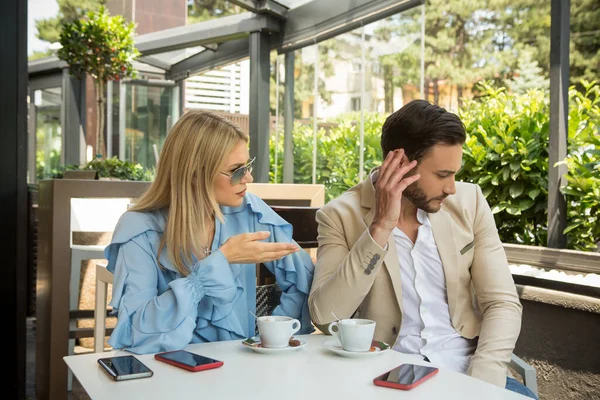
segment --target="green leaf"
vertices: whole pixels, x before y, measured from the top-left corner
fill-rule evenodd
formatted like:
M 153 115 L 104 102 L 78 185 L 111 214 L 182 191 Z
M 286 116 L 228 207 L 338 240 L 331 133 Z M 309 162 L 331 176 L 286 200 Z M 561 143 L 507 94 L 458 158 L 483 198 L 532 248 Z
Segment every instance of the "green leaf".
M 487 199 L 488 196 L 494 191 L 494 187 L 490 185 L 488 185 L 483 188 L 482 187 L 482 192 L 485 198 Z
M 510 175 L 510 168 L 509 166 L 505 166 L 502 171 L 502 176 L 504 181 L 507 181 Z
M 521 199 L 519 202 L 519 207 L 521 211 L 521 212 L 526 210 L 532 207 L 535 203 L 532 199 L 530 199 L 524 198 L 526 199 Z
M 491 210 L 493 214 L 496 214 L 505 210 L 506 206 L 505 204 L 497 204 L 493 206 L 492 205 Z
M 521 166 L 520 167 L 520 162 L 518 160 L 514 160 L 510 162 L 510 168 L 512 171 L 516 171 L 520 170 Z
M 538 188 L 533 188 L 528 192 L 528 196 L 533 200 L 535 200 L 540 193 L 542 191 Z
M 573 225 L 569 225 L 563 232 L 565 234 L 566 234 L 572 231 L 580 226 L 582 224 L 571 224 Z
M 516 198 L 520 196 L 523 192 L 524 190 L 524 186 L 523 182 L 519 181 L 512 183 L 509 189 L 509 193 L 512 198 Z
M 491 181 L 492 179 L 492 175 L 486 175 L 478 180 L 478 184 L 481 185 L 482 185 Z
M 521 213 L 521 208 L 517 205 L 511 205 L 506 208 L 506 210 L 507 212 L 512 215 L 520 215 Z

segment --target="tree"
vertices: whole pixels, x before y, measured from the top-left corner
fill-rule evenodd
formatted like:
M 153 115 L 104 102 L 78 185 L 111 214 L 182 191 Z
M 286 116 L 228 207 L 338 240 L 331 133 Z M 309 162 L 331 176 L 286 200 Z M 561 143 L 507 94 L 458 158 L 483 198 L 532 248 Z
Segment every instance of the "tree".
M 225 16 L 241 13 L 247 11 L 239 7 L 226 0 L 187 0 L 188 8 L 188 24 L 190 24 Z
M 457 85 L 459 102 L 464 88 L 469 88 L 480 79 L 491 77 L 498 73 L 501 65 L 495 58 L 493 40 L 496 28 L 492 21 L 494 16 L 487 8 L 488 1 L 482 0 L 469 1 L 465 0 L 450 2 L 439 0 L 428 0 L 425 7 L 425 98 L 428 99 L 429 87 L 433 87 L 433 103 L 439 103 L 441 85 Z M 386 111 L 392 111 L 395 106 L 391 102 L 394 86 L 402 86 L 406 84 L 416 84 L 420 78 L 419 69 L 421 55 L 420 46 L 412 45 L 401 52 L 384 56 L 380 61 L 382 66 L 386 98 Z M 382 41 L 399 40 L 421 32 L 421 13 L 419 9 L 405 15 L 395 16 L 374 32 L 377 39 Z
M 499 0 L 492 2 L 480 0 L 471 1 L 461 0 L 450 2 L 439 0 L 426 0 L 425 46 L 425 69 L 426 99 L 429 93 L 429 88 L 433 87 L 433 101 L 438 103 L 440 94 L 439 89 L 442 84 L 457 85 L 459 102 L 465 89 L 471 89 L 475 83 L 483 79 L 490 80 L 502 85 L 513 79 L 521 61 L 526 57 L 542 70 L 537 72 L 544 78 L 548 78 L 549 74 L 551 5 L 550 1 L 524 0 L 517 3 L 512 0 Z M 571 0 L 571 84 L 578 84 L 582 78 L 596 81 L 600 67 L 600 8 L 597 0 Z M 400 52 L 380 57 L 387 111 L 393 111 L 393 87 L 408 85 L 416 85 L 419 80 L 420 46 L 413 45 Z M 397 41 L 420 32 L 421 18 L 420 8 L 391 17 L 374 31 L 376 39 L 384 41 Z
M 512 48 L 510 60 L 506 63 L 508 67 L 507 78 L 511 76 L 521 56 L 523 51 L 533 50 L 533 59 L 537 61 L 542 70 L 545 77 L 549 77 L 549 72 L 551 13 L 551 1 L 523 0 L 516 6 L 513 0 L 499 0 L 493 3 L 498 20 L 498 26 L 504 35 L 497 35 L 497 45 L 501 48 Z M 583 90 L 580 82 L 584 79 L 590 81 L 598 79 L 600 67 L 600 15 L 599 0 L 572 0 L 570 12 L 571 27 L 570 60 L 570 83 Z
M 58 15 L 50 18 L 38 20 L 35 23 L 37 31 L 36 35 L 39 39 L 50 43 L 54 43 L 59 41 L 61 31 L 64 24 L 73 22 L 85 16 L 88 12 L 98 10 L 102 6 L 106 4 L 106 0 L 57 0 L 59 8 Z
M 545 78 L 543 69 L 539 66 L 537 61 L 533 59 L 533 50 L 524 50 L 518 62 L 518 66 L 514 74 L 513 78 L 507 81 L 507 85 L 512 92 L 518 94 L 524 94 L 531 89 L 539 89 L 541 90 L 549 88 L 549 80 Z
M 91 75 L 95 82 L 98 121 L 97 127 L 96 158 L 102 158 L 104 150 L 103 138 L 104 134 L 105 112 L 106 97 L 105 92 L 107 81 L 112 80 L 118 81 L 126 77 L 136 76 L 132 63 L 140 55 L 134 44 L 134 36 L 135 24 L 131 22 L 126 22 L 123 16 L 109 16 L 105 7 L 101 6 L 97 12 L 89 12 L 86 18 L 80 19 L 64 25 L 59 40 L 62 46 L 58 53 L 59 58 L 67 63 L 71 74 L 77 77 L 81 77 L 87 74 Z
M 585 90 L 580 83 L 583 80 L 592 81 L 599 80 L 600 75 L 600 4 L 597 0 L 573 0 L 571 3 L 571 57 L 570 80 L 572 84 L 577 84 L 581 91 Z

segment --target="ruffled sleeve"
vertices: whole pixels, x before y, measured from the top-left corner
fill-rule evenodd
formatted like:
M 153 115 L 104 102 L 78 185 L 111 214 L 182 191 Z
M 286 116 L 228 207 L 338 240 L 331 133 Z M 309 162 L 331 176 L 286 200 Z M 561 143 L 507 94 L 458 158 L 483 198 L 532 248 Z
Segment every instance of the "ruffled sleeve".
M 149 220 L 147 213 L 125 213 L 117 226 L 112 242 L 106 249 L 106 257 L 109 261 L 108 269 L 115 274 L 111 304 L 118 316 L 117 324 L 109 340 L 109 344 L 117 349 L 124 349 L 140 354 L 181 349 L 190 343 L 196 326 L 196 319 L 198 315 L 198 304 L 205 298 L 216 304 L 224 304 L 232 302 L 236 294 L 236 282 L 228 262 L 221 252 L 217 250 L 208 257 L 196 263 L 187 277 L 183 277 L 161 256 L 162 270 L 156 258 L 156 246 L 160 241 L 160 222 Z
M 273 315 L 283 315 L 298 319 L 302 325 L 301 330 L 297 333 L 302 334 L 310 333 L 314 331 L 309 312 L 308 303 L 308 297 L 314 274 L 314 265 L 308 253 L 303 249 L 298 252 L 294 253 L 275 261 L 264 263 L 268 270 L 275 275 L 276 280 L 282 291 L 280 305 L 274 310 Z M 267 240 L 271 242 L 280 242 L 295 243 L 292 238 L 293 227 L 277 214 L 263 201 L 255 195 L 247 194 L 247 203 L 255 215 L 255 231 L 269 231 L 271 234 Z

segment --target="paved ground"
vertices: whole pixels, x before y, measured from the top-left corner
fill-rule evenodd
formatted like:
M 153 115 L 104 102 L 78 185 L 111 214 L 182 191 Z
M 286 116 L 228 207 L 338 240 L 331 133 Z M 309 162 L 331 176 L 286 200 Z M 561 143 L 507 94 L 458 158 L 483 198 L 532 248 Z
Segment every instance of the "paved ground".
M 35 332 L 35 318 L 27 318 L 27 339 L 26 360 L 27 364 L 26 369 L 26 400 L 36 400 L 35 389 L 35 372 L 36 368 L 35 355 L 35 345 L 36 341 Z M 89 400 L 90 398 L 75 377 L 73 381 L 72 389 L 68 395 L 68 400 Z

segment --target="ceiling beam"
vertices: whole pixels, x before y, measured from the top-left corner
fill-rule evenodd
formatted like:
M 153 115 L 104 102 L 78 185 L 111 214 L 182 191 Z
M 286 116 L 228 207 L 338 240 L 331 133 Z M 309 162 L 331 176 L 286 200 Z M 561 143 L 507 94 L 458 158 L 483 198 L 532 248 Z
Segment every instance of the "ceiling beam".
M 302 48 L 334 37 L 371 23 L 422 5 L 424 0 L 331 0 L 329 1 L 313 1 L 290 10 L 282 35 L 283 41 L 278 49 L 279 53 L 284 53 Z
M 135 41 L 135 45 L 143 56 L 155 54 L 192 47 L 203 46 L 208 47 L 212 45 L 245 37 L 251 32 L 262 31 L 278 32 L 280 28 L 279 21 L 267 15 L 259 15 L 248 12 L 207 21 L 160 31 L 138 36 Z
M 167 74 L 167 79 L 176 80 L 180 80 L 185 79 L 190 76 L 224 66 L 249 56 L 249 52 L 248 37 L 238 39 L 220 44 L 215 51 L 204 51 L 177 63 L 171 67 Z

